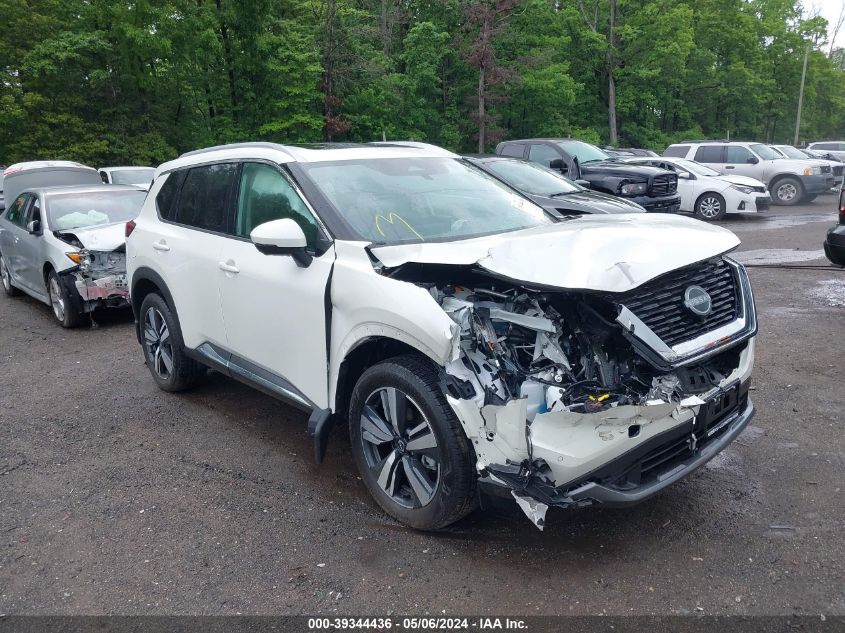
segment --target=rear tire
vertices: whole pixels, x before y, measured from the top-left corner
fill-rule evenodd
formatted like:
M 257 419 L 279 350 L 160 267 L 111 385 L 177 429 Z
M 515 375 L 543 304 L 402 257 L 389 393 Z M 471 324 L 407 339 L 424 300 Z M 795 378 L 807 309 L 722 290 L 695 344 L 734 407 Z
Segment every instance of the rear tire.
M 81 323 L 83 315 L 76 307 L 70 296 L 66 287 L 60 280 L 55 271 L 51 270 L 48 274 L 47 281 L 47 288 L 51 306 L 54 316 L 61 326 L 65 328 L 72 328 L 77 327 Z
M 699 197 L 695 205 L 695 214 L 697 218 L 708 222 L 721 220 L 727 214 L 726 202 L 723 196 L 714 192 L 706 192 Z
M 777 180 L 771 188 L 772 202 L 774 204 L 785 206 L 793 206 L 800 203 L 805 195 L 803 186 L 797 178 L 789 177 L 784 177 Z
M 12 297 L 19 296 L 22 292 L 12 284 L 10 272 L 6 264 L 4 257 L 0 253 L 0 278 L 2 278 L 2 284 L 4 292 L 7 296 Z
M 408 526 L 423 530 L 435 530 L 445 527 L 469 514 L 476 506 L 476 477 L 473 451 L 460 424 L 442 392 L 437 371 L 431 362 L 421 356 L 407 355 L 389 359 L 370 367 L 359 379 L 353 390 L 349 410 L 350 436 L 353 455 L 365 485 L 378 504 L 390 515 Z
M 168 392 L 176 392 L 189 389 L 200 383 L 207 374 L 207 368 L 186 354 L 178 320 L 175 314 L 160 295 L 151 293 L 144 298 L 140 310 L 142 344 L 146 365 L 159 388 Z

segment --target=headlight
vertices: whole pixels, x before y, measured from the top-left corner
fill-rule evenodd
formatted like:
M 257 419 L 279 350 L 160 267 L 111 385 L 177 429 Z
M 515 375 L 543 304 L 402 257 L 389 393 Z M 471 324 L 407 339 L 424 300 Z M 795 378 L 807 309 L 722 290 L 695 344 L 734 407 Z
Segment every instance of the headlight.
M 88 255 L 85 251 L 77 251 L 73 252 L 67 252 L 66 255 L 69 259 L 78 265 L 82 265 L 88 263 L 90 259 Z
M 753 192 L 755 190 L 751 187 L 745 186 L 734 184 L 736 185 L 731 185 L 731 188 L 735 190 L 739 191 L 745 194 L 749 194 Z
M 622 195 L 631 196 L 646 193 L 648 188 L 647 183 L 629 183 L 623 184 L 620 188 L 620 194 Z
M 804 168 L 803 173 L 804 176 L 818 175 L 822 174 L 821 167 L 817 166 L 818 167 L 808 167 Z

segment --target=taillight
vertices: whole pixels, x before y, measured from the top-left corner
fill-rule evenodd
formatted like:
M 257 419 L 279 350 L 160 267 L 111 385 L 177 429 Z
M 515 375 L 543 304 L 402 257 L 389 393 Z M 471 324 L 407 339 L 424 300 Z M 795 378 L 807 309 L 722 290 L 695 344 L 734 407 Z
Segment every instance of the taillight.
M 131 220 L 126 223 L 125 228 L 125 237 L 128 238 L 132 233 L 136 227 L 136 224 L 134 220 Z

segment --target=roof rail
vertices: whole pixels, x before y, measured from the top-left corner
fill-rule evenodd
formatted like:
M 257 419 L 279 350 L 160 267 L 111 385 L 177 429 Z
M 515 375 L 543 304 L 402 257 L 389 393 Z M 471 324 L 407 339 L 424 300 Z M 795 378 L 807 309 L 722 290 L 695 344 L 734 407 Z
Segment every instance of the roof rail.
M 251 148 L 260 148 L 271 149 L 283 152 L 292 157 L 294 156 L 286 146 L 277 143 L 267 142 L 241 142 L 237 143 L 219 145 L 186 152 L 179 156 L 184 157 L 197 155 L 205 153 L 230 149 Z
M 433 150 L 444 151 L 444 148 L 428 143 L 412 141 L 374 141 L 367 144 L 381 146 L 398 146 L 422 149 L 429 149 Z

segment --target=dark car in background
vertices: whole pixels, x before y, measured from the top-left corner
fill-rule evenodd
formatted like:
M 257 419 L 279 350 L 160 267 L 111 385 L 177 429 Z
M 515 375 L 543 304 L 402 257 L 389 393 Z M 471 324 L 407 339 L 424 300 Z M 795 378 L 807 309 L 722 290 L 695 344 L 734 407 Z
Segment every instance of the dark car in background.
M 589 214 L 641 213 L 646 211 L 641 206 L 629 200 L 604 193 L 593 191 L 570 180 L 559 173 L 543 166 L 520 159 L 497 156 L 466 157 L 469 162 L 521 192 L 556 217 Z
M 824 243 L 824 249 L 826 257 L 834 264 L 838 266 L 845 266 L 845 187 L 841 187 L 838 204 L 838 224 L 831 228 L 828 232 L 827 237 Z
M 579 140 L 546 138 L 507 141 L 497 144 L 496 155 L 528 160 L 560 172 L 571 180 L 583 179 L 589 182 L 590 189 L 626 199 L 639 205 L 649 212 L 675 213 L 679 211 L 681 199 L 677 191 L 677 174 L 657 168 L 627 164 L 616 159 L 597 147 Z

